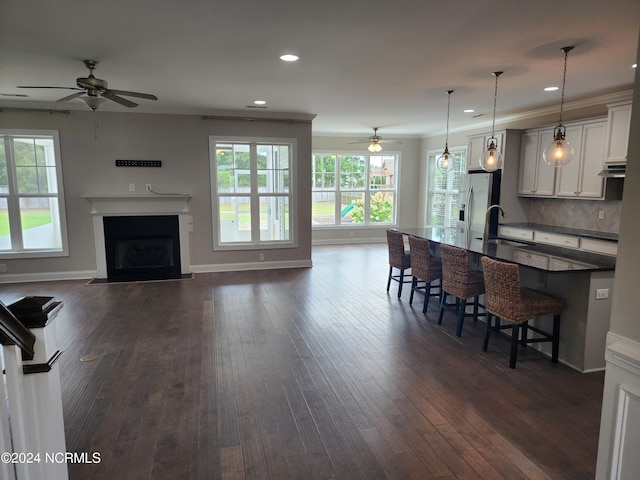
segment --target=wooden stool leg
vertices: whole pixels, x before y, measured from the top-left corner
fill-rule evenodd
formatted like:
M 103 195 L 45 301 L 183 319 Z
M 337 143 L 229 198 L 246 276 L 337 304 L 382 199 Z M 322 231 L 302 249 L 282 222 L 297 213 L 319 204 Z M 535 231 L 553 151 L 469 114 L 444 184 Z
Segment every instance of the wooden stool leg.
M 427 309 L 429 301 L 431 294 L 431 286 L 430 282 L 426 282 L 425 293 L 425 298 L 422 312 L 425 313 L 427 312 Z
M 524 347 L 528 346 L 527 345 L 528 333 L 528 321 L 523 323 L 522 324 L 522 325 L 521 332 L 522 330 L 520 344 Z
M 386 289 L 387 292 L 389 292 L 390 288 L 391 280 L 392 282 L 392 276 L 393 268 L 391 265 L 389 269 L 388 281 Z
M 397 293 L 398 298 L 400 298 L 402 293 L 402 289 L 404 281 L 404 269 L 401 269 L 400 271 L 399 278 L 399 282 L 398 295 Z
M 558 363 L 559 345 L 560 321 L 560 315 L 554 315 L 553 326 L 552 349 L 552 363 Z
M 491 329 L 491 325 L 493 317 L 492 314 L 491 314 L 487 312 L 487 320 L 484 339 L 483 347 L 483 351 L 487 352 L 489 339 Z
M 460 337 L 462 333 L 463 326 L 466 310 L 466 299 L 462 299 L 460 302 L 460 307 L 458 313 L 458 321 L 456 333 L 457 336 Z
M 478 319 L 479 307 L 479 296 L 475 296 L 474 298 L 473 309 L 473 319 L 476 323 Z
M 510 368 L 515 368 L 517 359 L 518 345 L 519 344 L 518 339 L 519 334 L 520 326 L 519 324 L 514 324 L 512 328 L 511 346 L 510 357 Z
M 416 277 L 413 277 L 411 286 L 411 290 L 409 302 L 409 305 L 412 305 L 414 296 L 414 293 L 416 289 L 418 280 L 417 279 Z
M 438 319 L 438 323 L 439 325 L 442 324 L 443 317 L 444 313 L 444 305 L 446 301 L 446 296 L 447 296 L 446 292 L 443 291 L 440 304 L 440 310 Z

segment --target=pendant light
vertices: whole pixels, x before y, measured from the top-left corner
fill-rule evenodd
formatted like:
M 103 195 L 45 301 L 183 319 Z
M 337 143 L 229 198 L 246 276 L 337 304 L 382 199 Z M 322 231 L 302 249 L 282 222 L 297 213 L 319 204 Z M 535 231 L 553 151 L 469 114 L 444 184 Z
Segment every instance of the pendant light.
M 451 95 L 455 90 L 448 90 L 447 120 L 446 125 L 446 135 L 444 152 L 436 159 L 436 164 L 437 168 L 441 171 L 446 172 L 450 171 L 453 167 L 453 158 L 448 149 L 449 124 L 450 112 L 450 101 Z
M 567 164 L 572 160 L 574 153 L 574 149 L 565 138 L 566 128 L 562 122 L 562 118 L 564 101 L 568 53 L 575 47 L 572 46 L 562 48 L 564 55 L 564 65 L 560 111 L 559 120 L 558 124 L 554 129 L 554 140 L 543 150 L 543 159 L 545 163 L 553 167 L 561 167 Z
M 487 143 L 487 148 L 483 153 L 480 159 L 480 165 L 482 169 L 488 172 L 493 172 L 501 168 L 502 164 L 502 154 L 499 150 L 497 140 L 495 136 L 495 128 L 496 106 L 497 100 L 498 78 L 504 72 L 500 71 L 491 73 L 495 76 L 495 86 L 494 97 L 493 114 L 492 133 Z

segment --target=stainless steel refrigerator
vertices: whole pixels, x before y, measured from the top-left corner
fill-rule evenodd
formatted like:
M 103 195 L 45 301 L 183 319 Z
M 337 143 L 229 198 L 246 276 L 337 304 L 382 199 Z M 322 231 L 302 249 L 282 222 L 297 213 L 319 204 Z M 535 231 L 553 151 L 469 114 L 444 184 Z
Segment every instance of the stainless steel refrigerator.
M 498 209 L 492 209 L 487 219 L 487 209 L 492 205 L 498 204 L 500 199 L 500 192 L 501 170 L 495 172 L 489 173 L 483 171 L 471 172 L 461 176 L 461 180 L 459 194 L 459 214 L 458 227 L 470 231 L 479 236 L 483 234 L 485 227 L 485 222 L 489 221 L 489 236 L 497 236 L 498 215 L 499 215 Z

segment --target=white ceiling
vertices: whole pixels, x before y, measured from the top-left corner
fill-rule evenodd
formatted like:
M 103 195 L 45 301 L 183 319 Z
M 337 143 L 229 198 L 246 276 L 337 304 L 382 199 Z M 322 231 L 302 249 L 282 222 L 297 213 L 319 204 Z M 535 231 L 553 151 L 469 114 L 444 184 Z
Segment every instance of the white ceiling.
M 159 97 L 158 102 L 134 99 L 140 106 L 130 111 L 209 114 L 227 110 L 243 110 L 252 115 L 258 110 L 246 107 L 257 99 L 266 100 L 268 109 L 259 111 L 318 114 L 313 123 L 313 134 L 370 135 L 372 127 L 380 127 L 380 136 L 442 134 L 446 121 L 447 90 L 451 89 L 451 130 L 473 127 L 491 121 L 494 89 L 493 71 L 504 71 L 498 82 L 497 118 L 559 105 L 561 92 L 546 93 L 543 87 L 562 84 L 563 46 L 576 45 L 568 59 L 566 101 L 572 101 L 632 89 L 640 23 L 640 0 L 393 0 L 327 0 L 315 2 L 300 0 L 112 0 L 105 2 L 86 0 L 2 0 L 0 7 L 0 107 L 87 109 L 81 101 L 51 103 L 74 91 L 43 89 L 17 89 L 17 85 L 75 86 L 75 78 L 88 76 L 82 59 L 99 60 L 96 76 L 108 81 L 111 89 L 152 93 Z M 300 55 L 299 63 L 286 64 L 277 58 L 288 51 Z M 109 101 L 101 110 L 126 111 L 125 107 Z M 29 98 L 11 98 L 10 94 L 28 94 Z M 475 108 L 474 114 L 463 114 L 463 108 Z

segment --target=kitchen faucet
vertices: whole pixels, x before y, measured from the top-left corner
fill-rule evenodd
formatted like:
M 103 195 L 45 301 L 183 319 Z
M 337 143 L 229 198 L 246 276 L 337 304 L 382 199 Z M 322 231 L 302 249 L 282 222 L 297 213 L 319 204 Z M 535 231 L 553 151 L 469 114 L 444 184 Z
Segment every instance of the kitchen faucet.
M 483 241 L 485 242 L 488 240 L 489 236 L 489 217 L 491 210 L 495 208 L 499 209 L 503 218 L 507 216 L 506 215 L 502 207 L 498 204 L 494 204 L 494 205 L 489 206 L 487 210 L 486 211 L 486 216 L 484 229 L 483 236 Z

